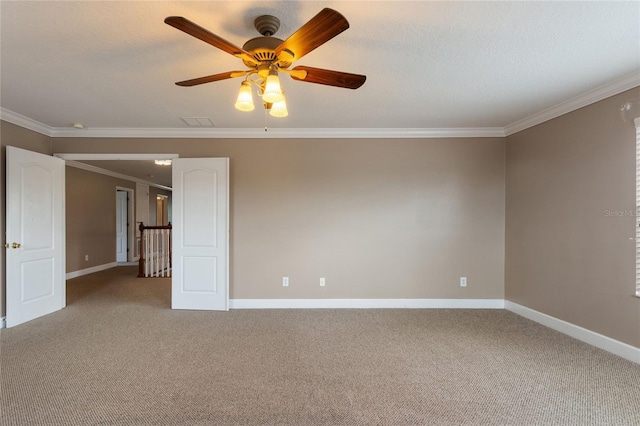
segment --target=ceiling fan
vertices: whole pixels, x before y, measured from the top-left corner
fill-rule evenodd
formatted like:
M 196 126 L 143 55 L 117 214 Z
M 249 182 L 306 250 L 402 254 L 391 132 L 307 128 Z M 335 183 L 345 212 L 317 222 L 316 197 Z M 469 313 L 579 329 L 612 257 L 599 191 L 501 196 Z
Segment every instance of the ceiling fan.
M 325 8 L 284 41 L 273 36 L 279 28 L 280 22 L 278 18 L 270 15 L 259 16 L 254 22 L 255 27 L 262 36 L 250 39 L 241 48 L 182 17 L 172 16 L 165 19 L 165 23 L 201 40 L 242 60 L 247 69 L 221 73 L 178 82 L 179 86 L 193 86 L 238 77 L 244 77 L 235 107 L 246 112 L 254 109 L 251 84 L 258 86 L 258 93 L 262 98 L 266 110 L 273 116 L 283 117 L 288 114 L 284 94 L 280 84 L 278 73 L 283 72 L 289 74 L 294 80 L 350 89 L 356 89 L 364 84 L 367 76 L 305 66 L 299 66 L 289 69 L 293 62 L 298 60 L 350 27 L 348 21 L 337 11 Z

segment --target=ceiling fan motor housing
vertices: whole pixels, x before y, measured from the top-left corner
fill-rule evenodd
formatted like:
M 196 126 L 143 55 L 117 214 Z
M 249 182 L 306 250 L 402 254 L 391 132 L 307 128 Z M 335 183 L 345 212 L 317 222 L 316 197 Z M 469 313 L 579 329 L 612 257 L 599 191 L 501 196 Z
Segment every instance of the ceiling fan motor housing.
M 275 37 L 267 36 L 261 36 L 249 40 L 243 45 L 243 49 L 247 51 L 260 61 L 265 62 L 270 62 L 276 60 L 275 50 L 283 41 Z M 244 64 L 248 64 L 246 60 Z
M 258 32 L 264 36 L 270 36 L 274 35 L 278 30 L 280 26 L 280 21 L 277 17 L 270 15 L 264 15 L 257 17 L 254 21 L 254 25 Z
M 270 15 L 263 15 L 256 18 L 254 22 L 255 27 L 262 36 L 248 40 L 243 46 L 244 50 L 250 53 L 259 61 L 263 63 L 272 64 L 276 65 L 280 68 L 288 68 L 293 61 L 293 54 L 287 50 L 282 51 L 278 57 L 275 53 L 275 49 L 283 43 L 283 40 L 273 36 L 280 27 L 280 21 L 277 17 Z M 256 64 L 246 60 L 244 62 L 247 67 L 254 68 Z

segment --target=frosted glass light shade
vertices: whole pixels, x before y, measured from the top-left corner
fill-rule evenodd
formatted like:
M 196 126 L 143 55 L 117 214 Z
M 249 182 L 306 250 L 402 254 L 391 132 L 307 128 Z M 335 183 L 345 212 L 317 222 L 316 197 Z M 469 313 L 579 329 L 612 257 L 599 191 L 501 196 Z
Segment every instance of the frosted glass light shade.
M 251 85 L 248 81 L 244 81 L 241 86 L 235 106 L 238 110 L 242 111 L 246 111 L 246 112 L 254 110 L 255 107 L 253 101 Z
M 274 117 L 284 117 L 288 116 L 288 112 L 287 108 L 286 101 L 283 96 L 283 100 L 273 103 L 270 110 L 270 115 Z
M 270 70 L 266 80 L 264 92 L 262 96 L 263 100 L 268 103 L 275 103 L 283 100 L 285 96 L 283 96 L 277 71 L 273 70 Z

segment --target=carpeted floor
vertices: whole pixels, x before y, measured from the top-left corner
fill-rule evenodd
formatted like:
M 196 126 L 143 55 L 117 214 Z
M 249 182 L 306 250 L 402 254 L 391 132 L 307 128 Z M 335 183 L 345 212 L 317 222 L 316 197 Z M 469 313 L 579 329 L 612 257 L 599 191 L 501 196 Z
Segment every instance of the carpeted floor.
M 170 281 L 166 279 L 136 279 L 134 267 L 121 267 L 68 281 L 67 309 L 0 332 L 1 425 L 640 425 L 640 366 L 582 343 L 503 310 L 240 310 L 225 312 L 170 311 Z

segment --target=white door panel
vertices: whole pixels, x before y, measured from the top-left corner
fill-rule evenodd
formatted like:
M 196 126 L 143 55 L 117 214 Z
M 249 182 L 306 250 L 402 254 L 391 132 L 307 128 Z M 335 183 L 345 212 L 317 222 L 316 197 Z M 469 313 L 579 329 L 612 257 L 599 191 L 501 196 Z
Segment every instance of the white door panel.
M 215 158 L 183 159 L 174 159 L 172 166 L 173 197 L 173 248 L 172 309 L 228 310 L 228 195 L 229 191 L 228 158 Z
M 7 327 L 11 327 L 61 309 L 65 306 L 65 248 L 64 225 L 64 160 L 12 147 L 7 147 L 6 161 L 7 169 L 6 241 L 10 245 L 6 250 L 7 298 Z
M 127 240 L 128 236 L 127 231 L 127 209 L 128 211 L 127 199 L 128 195 L 126 191 L 117 191 L 116 194 L 116 262 L 127 262 Z

